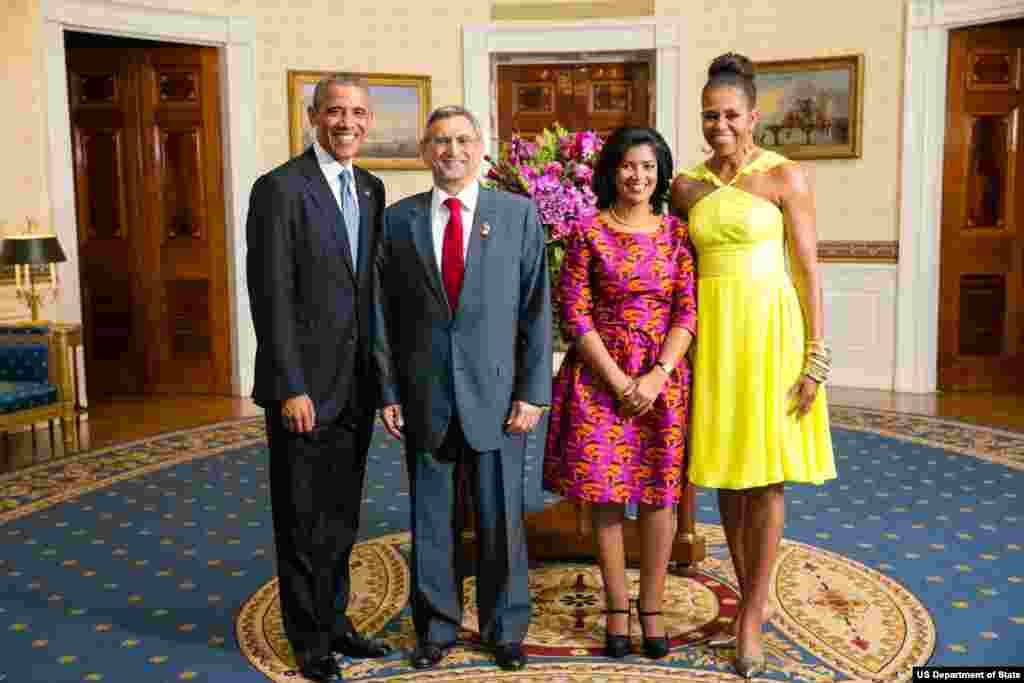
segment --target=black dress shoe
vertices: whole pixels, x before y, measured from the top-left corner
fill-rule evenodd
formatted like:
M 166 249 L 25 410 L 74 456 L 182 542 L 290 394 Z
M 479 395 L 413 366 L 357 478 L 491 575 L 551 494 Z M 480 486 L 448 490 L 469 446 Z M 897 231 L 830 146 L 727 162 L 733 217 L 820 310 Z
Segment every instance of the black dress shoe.
M 308 662 L 300 667 L 300 672 L 303 677 L 315 683 L 336 683 L 344 680 L 342 667 L 331 655 L 317 660 Z
M 495 646 L 494 654 L 497 665 L 504 670 L 515 671 L 521 670 L 525 668 L 527 663 L 527 657 L 520 642 L 510 642 L 506 643 L 500 643 Z
M 448 649 L 452 648 L 452 644 L 446 645 L 442 645 L 435 643 L 426 642 L 418 644 L 411 656 L 410 661 L 413 668 L 420 669 L 432 668 L 438 664 L 443 658 Z
M 331 650 L 352 658 L 375 658 L 384 657 L 391 653 L 391 647 L 379 640 L 363 637 L 357 632 L 351 631 L 345 635 L 331 641 Z

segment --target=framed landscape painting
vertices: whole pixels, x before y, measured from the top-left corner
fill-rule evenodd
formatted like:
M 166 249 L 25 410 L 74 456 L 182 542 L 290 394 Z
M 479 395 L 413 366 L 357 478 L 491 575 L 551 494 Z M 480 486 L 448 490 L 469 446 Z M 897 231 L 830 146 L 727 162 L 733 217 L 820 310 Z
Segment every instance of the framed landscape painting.
M 758 102 L 761 118 L 753 134 L 756 144 L 794 159 L 817 159 L 860 158 L 862 143 L 863 79 L 863 55 L 812 59 L 755 63 Z
M 430 77 L 418 75 L 348 73 L 344 74 L 367 79 L 371 103 L 376 120 L 361 148 L 361 154 L 356 163 L 367 169 L 424 169 L 425 165 L 420 158 L 419 141 L 422 137 L 431 101 Z M 298 156 L 313 142 L 315 135 L 306 112 L 311 104 L 316 83 L 322 78 L 337 72 L 325 71 L 300 71 L 288 70 L 288 86 L 291 156 Z

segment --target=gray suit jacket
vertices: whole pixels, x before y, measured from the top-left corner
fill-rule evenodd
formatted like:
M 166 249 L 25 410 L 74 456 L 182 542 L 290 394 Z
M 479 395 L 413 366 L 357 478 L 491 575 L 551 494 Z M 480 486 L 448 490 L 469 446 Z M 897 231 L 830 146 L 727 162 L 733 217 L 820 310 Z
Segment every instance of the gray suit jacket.
M 411 451 L 438 449 L 454 414 L 458 414 L 468 445 L 476 451 L 499 450 L 507 438 L 502 427 L 514 399 L 541 406 L 550 404 L 552 376 L 552 318 L 544 233 L 534 203 L 522 197 L 481 187 L 468 247 L 462 291 L 455 315 L 451 315 L 434 251 L 430 211 L 431 191 L 404 199 L 387 208 L 374 277 L 373 353 L 380 383 L 380 406 L 400 404 L 404 413 L 406 445 Z M 489 227 L 486 238 L 481 233 L 485 224 Z

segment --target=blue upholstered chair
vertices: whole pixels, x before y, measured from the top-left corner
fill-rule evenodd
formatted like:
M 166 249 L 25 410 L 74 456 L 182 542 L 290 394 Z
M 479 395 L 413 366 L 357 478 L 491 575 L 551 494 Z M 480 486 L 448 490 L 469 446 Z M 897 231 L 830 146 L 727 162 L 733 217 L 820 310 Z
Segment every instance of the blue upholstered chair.
M 73 407 L 68 352 L 63 335 L 54 333 L 47 324 L 5 324 L 0 326 L 0 431 L 4 433 L 45 421 L 52 427 L 52 420 L 61 419 L 65 443 L 72 444 Z

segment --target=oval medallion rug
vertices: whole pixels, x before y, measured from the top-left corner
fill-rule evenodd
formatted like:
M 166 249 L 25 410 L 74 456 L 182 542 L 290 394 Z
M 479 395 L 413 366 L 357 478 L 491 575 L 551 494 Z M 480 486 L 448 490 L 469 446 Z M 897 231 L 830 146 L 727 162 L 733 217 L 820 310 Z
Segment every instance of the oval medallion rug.
M 277 599 L 267 457 L 261 418 L 163 435 L 35 465 L 0 477 L 0 681 L 84 682 L 188 681 L 224 683 L 301 682 L 282 634 Z M 771 588 L 775 615 L 763 634 L 769 667 L 761 679 L 787 682 L 909 681 L 914 665 L 958 666 L 1019 664 L 1024 647 L 1024 506 L 1024 435 L 925 417 L 843 407 L 830 408 L 839 478 L 822 486 L 786 485 L 786 536 Z M 530 570 L 534 610 L 527 647 L 532 659 L 524 672 L 502 672 L 475 642 L 474 584 L 467 579 L 463 641 L 436 670 L 414 671 L 405 660 L 414 641 L 409 610 L 409 503 L 401 446 L 378 429 L 370 452 L 359 541 L 353 557 L 352 617 L 360 631 L 376 633 L 396 647 L 392 655 L 381 660 L 345 661 L 345 680 L 431 682 L 513 681 L 520 683 L 667 681 L 698 683 L 739 680 L 730 666 L 731 649 L 712 649 L 705 643 L 736 615 L 736 583 L 720 527 L 714 491 L 697 490 L 696 512 L 709 554 L 694 574 L 671 576 L 664 610 L 674 649 L 656 662 L 634 655 L 618 662 L 600 656 L 604 627 L 602 590 L 595 565 L 545 562 Z M 542 503 L 536 447 L 528 456 L 526 472 L 532 508 Z M 633 621 L 634 649 L 639 650 L 639 626 Z
M 457 681 L 513 680 L 517 681 L 566 680 L 707 680 L 708 671 L 689 669 L 688 664 L 728 671 L 728 650 L 715 650 L 700 645 L 735 617 L 738 601 L 730 562 L 723 561 L 724 539 L 719 526 L 701 524 L 698 529 L 712 547 L 711 556 L 693 576 L 672 575 L 668 578 L 664 608 L 666 629 L 672 635 L 673 653 L 655 664 L 634 655 L 626 664 L 613 664 L 600 656 L 604 634 L 604 602 L 599 570 L 593 564 L 547 563 L 530 570 L 530 585 L 534 611 L 525 645 L 533 660 L 525 672 L 498 672 L 488 654 L 474 645 L 477 627 L 473 578 L 466 579 L 463 645 L 453 649 L 436 671 L 416 672 L 400 658 L 348 662 L 345 676 L 354 680 Z M 771 670 L 794 680 L 828 681 L 855 678 L 890 681 L 926 662 L 935 645 L 935 627 L 924 605 L 900 584 L 855 561 L 815 547 L 786 540 L 783 544 L 773 582 L 773 601 L 778 609 L 766 642 Z M 411 580 L 405 557 L 409 550 L 409 533 L 400 533 L 361 543 L 354 550 L 350 616 L 359 631 L 381 634 L 397 652 L 407 652 L 416 645 L 406 604 Z M 269 581 L 244 604 L 238 619 L 237 634 L 242 651 L 259 670 L 278 683 L 295 680 L 294 660 L 281 625 L 276 580 Z M 637 571 L 629 572 L 636 593 Z M 632 633 L 641 633 L 634 614 Z M 634 652 L 639 650 L 639 635 L 635 635 Z

